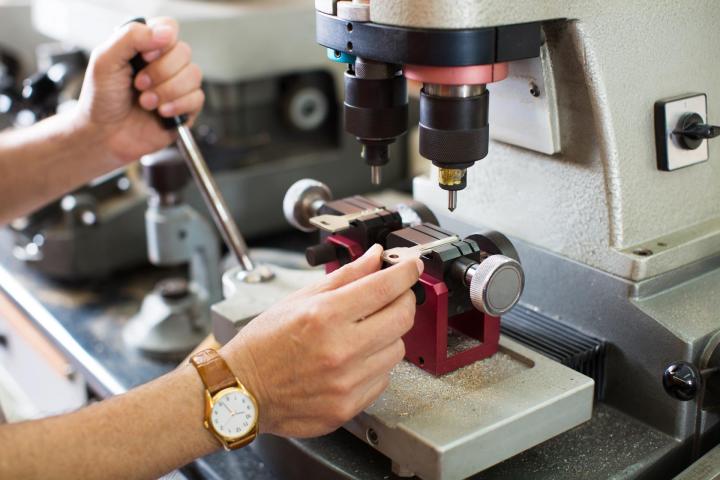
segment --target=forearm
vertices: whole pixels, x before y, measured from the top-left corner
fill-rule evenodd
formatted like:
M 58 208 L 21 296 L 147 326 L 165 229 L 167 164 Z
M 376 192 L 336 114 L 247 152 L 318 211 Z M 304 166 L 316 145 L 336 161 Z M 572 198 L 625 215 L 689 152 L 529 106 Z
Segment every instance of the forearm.
M 105 147 L 102 132 L 73 112 L 69 112 L 51 117 L 30 127 L 5 131 L 0 134 L 0 190 L 2 194 L 0 205 L 0 224 L 6 223 L 14 218 L 27 214 L 68 192 L 113 169 L 121 166 L 121 163 L 110 157 Z
M 99 403 L 74 413 L 41 420 L 0 426 L 0 478 L 72 478 L 95 479 L 120 478 L 155 478 L 219 448 L 219 444 L 203 426 L 204 410 L 203 396 L 204 388 L 195 369 L 186 364 L 173 372 L 128 393 Z

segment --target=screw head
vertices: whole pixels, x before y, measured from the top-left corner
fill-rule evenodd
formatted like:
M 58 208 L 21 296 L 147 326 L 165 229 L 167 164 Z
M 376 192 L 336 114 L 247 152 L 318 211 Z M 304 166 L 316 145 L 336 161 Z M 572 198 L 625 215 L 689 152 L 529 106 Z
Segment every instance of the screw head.
M 305 232 L 315 231 L 315 227 L 310 223 L 310 219 L 317 215 L 316 206 L 332 199 L 332 194 L 328 186 L 321 182 L 311 179 L 301 179 L 292 185 L 286 193 L 283 202 L 283 210 L 286 220 L 294 227 Z
M 682 401 L 689 401 L 695 399 L 702 385 L 702 377 L 698 368 L 691 363 L 683 361 L 674 362 L 667 366 L 663 373 L 663 386 L 666 392 L 672 397 Z

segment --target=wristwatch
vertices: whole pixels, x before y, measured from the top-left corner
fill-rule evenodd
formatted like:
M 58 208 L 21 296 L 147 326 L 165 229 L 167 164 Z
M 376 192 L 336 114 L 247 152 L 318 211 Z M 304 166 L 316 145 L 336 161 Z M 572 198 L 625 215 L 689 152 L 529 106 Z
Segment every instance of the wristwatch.
M 206 349 L 192 356 L 190 362 L 197 370 L 205 387 L 205 416 L 204 425 L 222 444 L 226 450 L 237 449 L 242 447 L 254 440 L 258 432 L 258 406 L 254 397 L 235 376 L 217 351 L 213 349 Z

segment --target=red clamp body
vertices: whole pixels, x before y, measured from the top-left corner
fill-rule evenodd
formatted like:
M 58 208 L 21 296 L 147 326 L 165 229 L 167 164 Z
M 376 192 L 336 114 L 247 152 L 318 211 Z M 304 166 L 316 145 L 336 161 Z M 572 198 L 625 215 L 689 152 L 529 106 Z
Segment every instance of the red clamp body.
M 418 301 L 414 326 L 403 338 L 406 346 L 406 360 L 437 376 L 445 374 L 490 356 L 497 352 L 499 347 L 500 318 L 488 315 L 472 307 L 466 287 L 460 284 L 461 280 L 450 279 L 449 266 L 457 259 L 465 256 L 478 257 L 483 254 L 475 242 L 467 239 L 451 243 L 423 257 L 426 268 L 414 290 Z M 419 226 L 399 229 L 386 236 L 385 247 L 409 246 L 430 237 L 436 239 L 453 235 L 435 226 L 424 224 Z M 324 241 L 333 244 L 336 249 L 342 249 L 347 253 L 341 256 L 346 262 L 353 261 L 362 255 L 366 249 L 359 242 L 341 233 L 326 236 Z M 340 259 L 325 263 L 326 272 L 330 273 L 341 266 Z M 459 339 L 460 345 L 449 345 L 449 339 Z M 450 287 L 443 277 L 448 277 Z M 451 299 L 451 291 L 455 298 Z

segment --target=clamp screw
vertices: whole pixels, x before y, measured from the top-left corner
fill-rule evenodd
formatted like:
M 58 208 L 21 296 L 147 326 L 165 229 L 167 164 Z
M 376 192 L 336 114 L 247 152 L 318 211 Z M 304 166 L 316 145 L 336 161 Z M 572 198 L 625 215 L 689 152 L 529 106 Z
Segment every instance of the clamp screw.
M 321 182 L 311 179 L 301 179 L 292 185 L 286 193 L 283 202 L 283 210 L 285 218 L 291 225 L 300 230 L 306 232 L 310 232 L 316 229 L 310 222 L 310 219 L 318 215 L 319 210 L 324 204 L 332 199 L 332 194 L 328 186 Z
M 702 386 L 703 379 L 699 369 L 691 363 L 683 361 L 676 361 L 667 366 L 663 374 L 663 386 L 668 395 L 676 399 L 683 401 L 688 401 L 692 400 L 696 397 Z
M 525 278 L 523 269 L 519 262 L 503 255 L 492 255 L 480 263 L 472 265 L 467 271 L 465 281 L 470 287 L 470 299 L 475 308 L 491 316 L 500 316 L 516 305 L 523 291 Z

